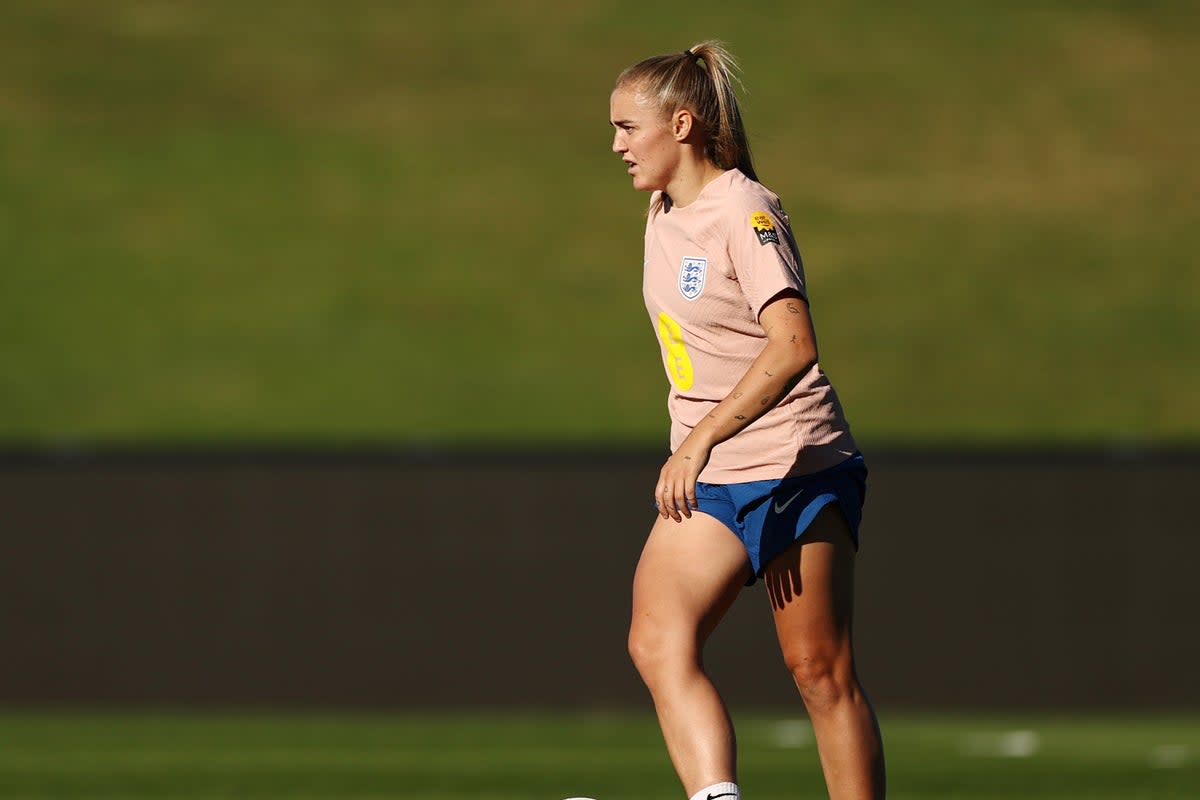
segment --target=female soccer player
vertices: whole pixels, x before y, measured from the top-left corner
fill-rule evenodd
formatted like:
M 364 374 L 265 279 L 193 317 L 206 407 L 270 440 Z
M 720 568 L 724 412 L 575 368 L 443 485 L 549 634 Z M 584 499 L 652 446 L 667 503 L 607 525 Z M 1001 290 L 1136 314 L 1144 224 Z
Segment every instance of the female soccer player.
M 651 693 L 670 757 L 691 800 L 739 799 L 733 727 L 723 702 L 702 666 L 702 646 L 744 586 L 761 577 L 766 585 L 782 653 L 811 718 L 829 795 L 835 800 L 884 797 L 882 741 L 873 711 L 856 675 L 851 640 L 853 569 L 867 472 L 836 395 L 819 365 L 805 279 L 790 225 L 776 195 L 758 183 L 732 82 L 736 63 L 719 42 L 704 42 L 680 53 L 651 57 L 621 72 L 610 100 L 613 144 L 637 190 L 652 192 L 645 234 L 643 295 L 661 346 L 670 387 L 671 455 L 662 468 L 654 492 L 659 515 L 649 534 L 634 577 L 629 653 Z

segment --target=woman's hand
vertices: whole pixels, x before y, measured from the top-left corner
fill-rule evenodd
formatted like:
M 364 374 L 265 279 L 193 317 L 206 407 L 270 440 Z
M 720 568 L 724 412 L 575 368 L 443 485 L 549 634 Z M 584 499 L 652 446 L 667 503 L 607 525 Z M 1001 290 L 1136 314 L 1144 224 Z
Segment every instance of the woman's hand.
M 680 523 L 684 517 L 690 518 L 692 510 L 697 508 L 696 491 L 697 479 L 710 457 L 711 447 L 699 442 L 693 442 L 693 437 L 689 436 L 665 463 L 661 470 L 655 493 L 656 501 L 660 515 L 665 519 L 669 517 Z

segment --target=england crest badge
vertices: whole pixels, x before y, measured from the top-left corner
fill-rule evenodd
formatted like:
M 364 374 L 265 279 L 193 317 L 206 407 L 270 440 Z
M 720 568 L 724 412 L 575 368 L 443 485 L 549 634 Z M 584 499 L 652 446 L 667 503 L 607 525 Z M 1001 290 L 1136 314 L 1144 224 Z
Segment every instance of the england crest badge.
M 707 258 L 686 256 L 682 260 L 679 272 L 679 289 L 684 298 L 690 301 L 696 299 L 704 290 L 707 265 Z

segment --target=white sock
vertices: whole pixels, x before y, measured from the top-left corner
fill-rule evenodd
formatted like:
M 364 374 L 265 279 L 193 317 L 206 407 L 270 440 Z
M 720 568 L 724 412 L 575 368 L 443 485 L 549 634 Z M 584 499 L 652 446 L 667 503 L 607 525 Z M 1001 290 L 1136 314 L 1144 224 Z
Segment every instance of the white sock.
M 741 800 L 740 791 L 736 783 L 729 782 L 721 782 L 702 789 L 690 798 L 690 800 L 716 800 L 720 798 L 723 800 Z

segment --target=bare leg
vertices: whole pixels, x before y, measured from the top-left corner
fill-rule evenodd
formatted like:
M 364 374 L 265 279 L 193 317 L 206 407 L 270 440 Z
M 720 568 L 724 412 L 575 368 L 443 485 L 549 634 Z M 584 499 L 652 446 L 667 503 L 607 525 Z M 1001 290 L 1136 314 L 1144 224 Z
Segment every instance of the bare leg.
M 652 696 L 669 754 L 688 796 L 713 783 L 736 780 L 736 760 L 733 728 L 723 701 L 703 669 L 701 653 L 705 641 L 732 604 L 751 572 L 741 542 L 716 519 L 698 512 L 680 522 L 659 518 L 652 528 L 638 565 L 633 584 L 633 611 L 629 637 L 629 652 Z
M 882 741 L 875 715 L 856 675 L 852 649 L 852 614 L 854 551 L 849 531 L 841 511 L 833 503 L 822 510 L 802 538 L 768 564 L 764 574 L 782 652 L 812 720 L 830 800 L 874 800 L 885 797 L 885 774 Z

